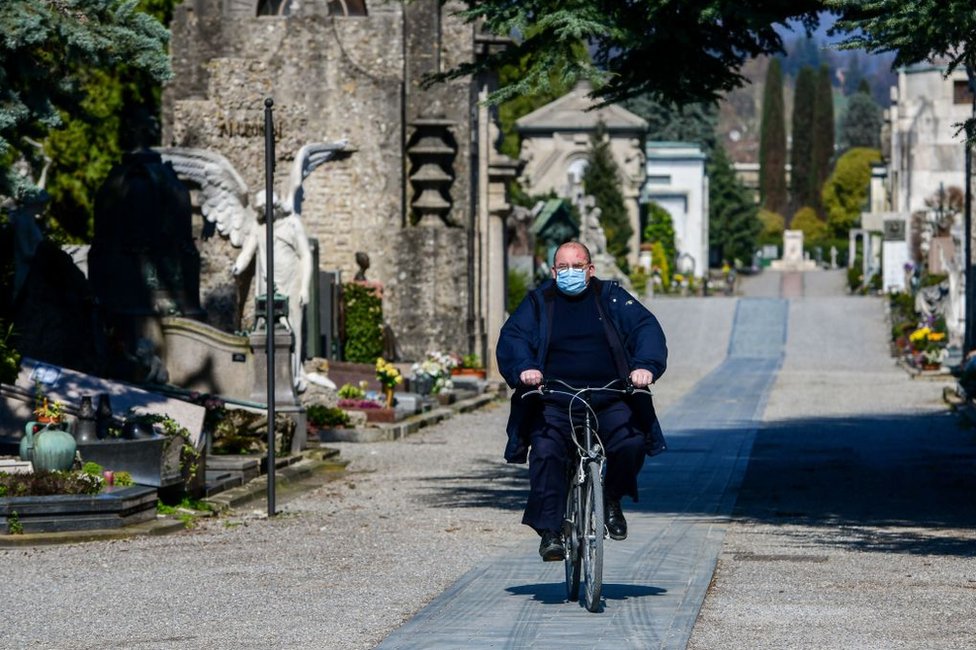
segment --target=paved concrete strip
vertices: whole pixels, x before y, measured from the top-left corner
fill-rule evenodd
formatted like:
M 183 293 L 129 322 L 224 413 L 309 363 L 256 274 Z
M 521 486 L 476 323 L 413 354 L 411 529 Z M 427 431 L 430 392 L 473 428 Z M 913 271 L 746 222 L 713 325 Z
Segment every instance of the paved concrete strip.
M 542 564 L 537 557 L 535 539 L 519 545 L 510 554 L 488 559 L 483 566 L 471 571 L 383 642 L 379 648 L 547 648 L 552 647 L 685 648 L 713 572 L 765 401 L 780 364 L 786 330 L 787 302 L 775 299 L 739 301 L 727 359 L 662 416 L 670 451 L 647 462 L 640 478 L 642 501 L 626 509 L 631 532 L 627 542 L 607 542 L 604 575 L 605 612 L 593 615 L 577 604 L 566 604 L 562 563 Z

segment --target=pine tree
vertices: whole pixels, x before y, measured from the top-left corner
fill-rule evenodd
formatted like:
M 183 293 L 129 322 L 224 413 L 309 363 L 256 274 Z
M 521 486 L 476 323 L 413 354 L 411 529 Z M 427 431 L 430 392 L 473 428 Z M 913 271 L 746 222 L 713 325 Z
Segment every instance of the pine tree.
M 608 252 L 615 257 L 618 266 L 626 273 L 628 269 L 627 256 L 629 249 L 629 244 L 633 231 L 620 188 L 620 178 L 617 166 L 613 159 L 605 125 L 601 121 L 591 137 L 587 166 L 583 175 L 583 185 L 585 193 L 594 197 L 596 206 L 601 210 L 601 224 L 606 235 Z
M 729 261 L 738 260 L 748 263 L 756 249 L 758 236 L 762 229 L 762 224 L 757 215 L 758 210 L 746 189 L 736 177 L 734 170 L 723 148 L 719 146 L 715 150 L 708 166 L 709 184 L 709 228 L 711 244 L 719 249 L 721 257 Z
M 118 162 L 123 152 L 142 146 L 158 143 L 157 125 L 161 99 L 161 86 L 156 78 L 135 66 L 123 64 L 109 69 L 82 69 L 78 76 L 82 98 L 74 112 L 63 112 L 63 126 L 50 132 L 45 144 L 45 151 L 53 160 L 46 188 L 51 197 L 49 212 L 51 230 L 69 240 L 80 242 L 90 241 L 93 226 L 94 196 L 114 164 Z M 138 10 L 150 15 L 164 25 L 169 25 L 177 0 L 139 0 Z
M 713 103 L 697 103 L 680 106 L 660 101 L 650 94 L 643 94 L 623 102 L 623 107 L 648 121 L 648 131 L 645 137 L 647 141 L 669 141 L 692 142 L 700 145 L 708 156 L 717 142 L 716 130 L 718 119 L 718 106 Z
M 36 170 L 40 169 L 37 150 L 29 141 L 43 139 L 51 128 L 59 126 L 66 118 L 81 115 L 83 73 L 97 69 L 112 69 L 124 65 L 144 72 L 157 82 L 167 79 L 170 71 L 164 45 L 168 39 L 168 31 L 156 19 L 119 0 L 86 0 L 70 3 L 71 9 L 66 9 L 61 2 L 37 2 L 33 0 L 4 0 L 0 5 L 0 32 L 5 36 L 0 42 L 0 114 L 0 195 L 22 196 L 36 192 L 33 181 L 14 172 L 11 166 L 22 156 Z
M 868 92 L 856 92 L 850 97 L 846 110 L 841 118 L 840 131 L 840 142 L 843 149 L 859 147 L 864 147 L 876 149 L 880 148 L 880 135 L 883 124 L 882 110 L 874 101 Z
M 805 65 L 798 72 L 795 84 L 792 123 L 792 146 L 790 155 L 791 165 L 790 188 L 790 214 L 794 213 L 802 206 L 813 203 L 812 189 L 813 183 L 811 177 L 813 129 L 813 103 L 815 80 L 814 69 Z
M 833 89 L 829 68 L 825 65 L 820 68 L 817 75 L 814 100 L 813 121 L 813 138 L 811 152 L 811 161 L 812 201 L 810 205 L 815 208 L 818 214 L 822 214 L 821 190 L 830 172 L 830 165 L 834 150 L 835 132 L 833 108 Z
M 643 230 L 642 242 L 652 244 L 659 242 L 669 263 L 674 264 L 677 255 L 675 241 L 675 236 L 672 217 L 666 209 L 653 201 L 647 204 L 647 224 Z
M 760 199 L 762 207 L 774 212 L 781 213 L 785 211 L 787 202 L 785 177 L 786 147 L 782 76 L 780 60 L 774 57 L 770 62 L 766 77 L 761 122 L 759 159 L 760 171 Z

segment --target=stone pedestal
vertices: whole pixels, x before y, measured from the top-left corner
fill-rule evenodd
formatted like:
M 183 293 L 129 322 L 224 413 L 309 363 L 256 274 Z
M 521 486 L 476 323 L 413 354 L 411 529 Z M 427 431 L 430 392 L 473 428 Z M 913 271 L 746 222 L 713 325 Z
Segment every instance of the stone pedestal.
M 293 345 L 292 333 L 280 328 L 274 331 L 274 375 L 275 389 L 274 396 L 276 413 L 287 415 L 295 421 L 296 429 L 291 448 L 291 453 L 297 453 L 307 445 L 307 423 L 305 410 L 293 389 L 293 379 L 291 367 L 291 349 Z M 268 392 L 267 379 L 268 358 L 267 353 L 267 331 L 258 331 L 248 335 L 254 361 L 254 382 L 250 400 L 266 405 Z

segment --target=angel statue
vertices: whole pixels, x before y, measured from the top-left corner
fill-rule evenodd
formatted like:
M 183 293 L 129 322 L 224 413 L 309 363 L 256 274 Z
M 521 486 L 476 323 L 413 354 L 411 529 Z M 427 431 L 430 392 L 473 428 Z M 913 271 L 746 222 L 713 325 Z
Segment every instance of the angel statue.
M 228 160 L 220 154 L 208 149 L 174 148 L 156 148 L 166 162 L 170 162 L 181 179 L 200 186 L 200 207 L 206 221 L 214 226 L 219 233 L 228 237 L 233 246 L 243 247 L 232 267 L 233 275 L 238 276 L 247 269 L 256 258 L 257 266 L 255 295 L 268 294 L 266 276 L 265 191 L 258 192 L 250 204 L 246 184 Z M 300 218 L 303 199 L 302 183 L 309 174 L 325 162 L 346 157 L 352 153 L 345 139 L 335 142 L 306 144 L 296 153 L 283 199 L 276 192 L 272 198 L 274 229 L 274 289 L 288 298 L 288 326 L 293 336 L 294 344 L 291 361 L 294 386 L 298 392 L 303 392 L 307 386 L 302 363 L 303 341 L 303 308 L 309 301 L 313 264 L 308 239 Z

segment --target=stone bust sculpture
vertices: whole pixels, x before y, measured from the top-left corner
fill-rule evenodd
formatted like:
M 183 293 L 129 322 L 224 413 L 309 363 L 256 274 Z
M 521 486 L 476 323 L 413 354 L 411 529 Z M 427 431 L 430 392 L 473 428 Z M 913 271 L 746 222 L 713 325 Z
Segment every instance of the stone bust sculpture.
M 359 269 L 354 278 L 355 281 L 367 281 L 366 272 L 370 265 L 370 259 L 367 253 L 360 251 L 355 253 L 355 261 L 359 268 Z

